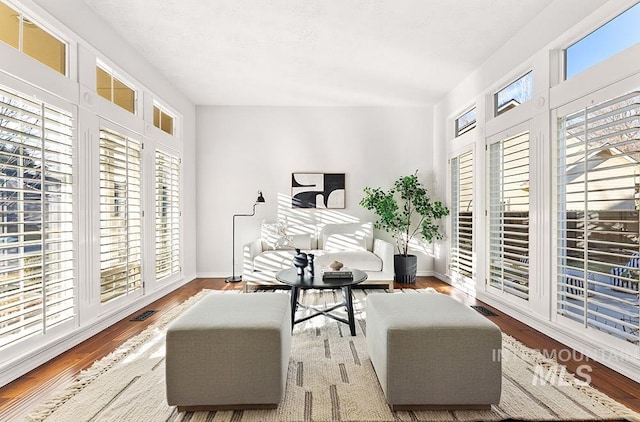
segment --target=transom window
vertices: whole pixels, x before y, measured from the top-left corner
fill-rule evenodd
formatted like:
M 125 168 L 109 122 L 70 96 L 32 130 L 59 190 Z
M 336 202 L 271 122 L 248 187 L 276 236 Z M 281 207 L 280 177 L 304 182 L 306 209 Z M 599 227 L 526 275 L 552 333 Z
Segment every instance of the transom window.
M 470 131 L 476 127 L 476 109 L 475 107 L 464 113 L 455 120 L 455 136 L 457 137 L 469 131 Z
M 60 73 L 66 76 L 67 48 L 67 44 L 60 40 L 31 19 L 25 16 L 2 2 L 0 2 L 0 40 L 15 48 Z
M 640 2 L 569 47 L 565 51 L 565 79 L 568 79 L 579 73 L 640 42 Z
M 499 91 L 494 96 L 495 112 L 495 116 L 500 115 L 528 101 L 532 98 L 533 90 L 533 72 L 531 71 Z
M 173 135 L 174 131 L 174 117 L 165 111 L 158 105 L 154 104 L 153 109 L 153 118 L 154 126 L 158 128 L 171 135 Z
M 136 90 L 112 74 L 114 73 L 105 65 L 99 63 L 96 67 L 96 90 L 99 95 L 111 102 L 134 114 L 135 114 L 136 98 Z

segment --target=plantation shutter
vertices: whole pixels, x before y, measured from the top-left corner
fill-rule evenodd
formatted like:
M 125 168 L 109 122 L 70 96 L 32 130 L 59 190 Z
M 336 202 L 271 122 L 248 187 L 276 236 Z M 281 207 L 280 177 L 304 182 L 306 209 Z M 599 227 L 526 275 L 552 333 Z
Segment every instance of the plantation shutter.
M 452 184 L 451 213 L 452 217 L 451 258 L 450 266 L 452 273 L 469 278 L 474 278 L 473 244 L 473 152 L 469 151 L 451 160 L 451 176 Z
M 13 344 L 35 334 L 46 334 L 47 330 L 74 318 L 74 296 L 72 182 L 73 173 L 72 114 L 0 87 L 0 348 Z
M 500 140 L 490 145 L 489 150 L 490 158 L 489 189 L 489 285 L 511 295 L 527 300 L 529 296 L 529 133 L 525 132 L 518 135 Z
M 179 207 L 180 171 L 180 159 L 170 154 L 157 150 L 155 155 L 156 161 L 156 217 L 155 221 L 156 249 L 156 278 L 160 279 L 180 272 L 180 211 Z
M 559 119 L 557 183 L 558 181 L 558 280 L 557 311 L 560 315 L 613 336 L 627 343 L 639 344 L 639 290 L 640 274 L 639 261 L 640 155 L 640 91 L 636 90 L 625 95 L 563 115 Z
M 141 142 L 102 128 L 100 134 L 100 290 L 101 304 L 109 301 L 141 290 L 142 223 L 141 200 Z

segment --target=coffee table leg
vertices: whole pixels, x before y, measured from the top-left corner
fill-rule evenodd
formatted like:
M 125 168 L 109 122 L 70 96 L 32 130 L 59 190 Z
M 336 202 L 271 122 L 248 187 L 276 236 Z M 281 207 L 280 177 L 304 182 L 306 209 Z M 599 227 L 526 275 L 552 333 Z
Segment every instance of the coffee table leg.
M 299 288 L 292 285 L 290 294 L 291 314 L 291 327 L 292 331 L 295 323 L 295 317 L 297 308 L 299 292 Z
M 353 308 L 351 286 L 347 286 L 342 288 L 345 303 L 347 312 L 349 325 L 351 334 L 352 337 L 356 335 L 355 325 L 354 312 Z

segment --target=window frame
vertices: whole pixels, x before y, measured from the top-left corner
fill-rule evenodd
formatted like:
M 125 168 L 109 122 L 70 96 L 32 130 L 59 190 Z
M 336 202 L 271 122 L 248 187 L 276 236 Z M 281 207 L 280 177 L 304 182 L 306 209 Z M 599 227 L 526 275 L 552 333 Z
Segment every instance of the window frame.
M 2 346 L 2 351 L 29 350 L 30 345 L 40 344 L 42 335 L 55 336 L 75 326 L 78 318 L 78 305 L 77 301 L 78 283 L 77 279 L 78 255 L 76 250 L 77 240 L 77 227 L 78 211 L 74 200 L 77 194 L 76 173 L 76 148 L 77 142 L 73 123 L 77 114 L 76 107 L 42 92 L 32 87 L 22 90 L 22 83 L 8 84 L 0 78 L 2 90 L 16 97 L 38 105 L 41 112 L 49 111 L 67 117 L 68 123 L 56 116 L 56 120 L 48 119 L 50 131 L 54 131 L 54 137 L 47 135 L 46 124 L 42 119 L 43 114 L 39 115 L 39 128 L 46 128 L 39 137 L 31 137 L 32 141 L 39 139 L 40 152 L 49 151 L 44 160 L 45 167 L 47 162 L 53 163 L 46 173 L 40 173 L 45 186 L 41 185 L 39 205 L 41 211 L 34 211 L 40 213 L 40 240 L 37 244 L 40 248 L 39 256 L 42 291 L 49 287 L 47 274 L 58 274 L 69 273 L 64 277 L 71 277 L 66 280 L 53 280 L 54 284 L 65 283 L 65 289 L 71 291 L 71 296 L 61 300 L 69 302 L 62 311 L 72 313 L 61 321 L 48 325 L 46 309 L 41 314 L 41 329 L 36 336 L 31 334 Z M 67 197 L 65 210 L 65 202 L 61 202 L 63 209 L 52 209 L 48 205 L 57 203 L 47 198 L 47 192 L 52 193 L 52 174 L 59 174 L 62 178 L 65 174 L 72 179 L 64 184 L 67 190 L 58 194 Z M 61 262 L 66 263 L 67 268 L 52 270 L 47 268 L 47 255 L 50 263 L 55 254 L 70 254 L 70 257 L 63 258 Z M 48 245 L 66 245 L 67 249 L 48 249 Z M 66 234 L 66 238 L 62 237 L 53 239 L 49 236 L 56 233 Z M 52 129 L 51 124 L 67 127 L 66 133 L 59 128 Z M 46 148 L 46 143 L 55 143 L 55 149 Z M 55 161 L 51 158 L 51 150 L 58 153 Z M 46 227 L 50 224 L 62 224 L 58 228 Z M 50 219 L 46 216 L 51 213 L 53 217 Z M 57 298 L 56 303 L 63 303 Z M 66 155 L 67 159 L 59 158 Z M 64 171 L 65 166 L 69 171 Z
M 138 116 L 140 93 L 137 84 L 132 83 L 129 78 L 123 77 L 121 73 L 114 70 L 112 66 L 109 65 L 99 58 L 96 58 L 95 71 L 97 75 L 98 68 L 110 76 L 110 99 L 103 96 L 98 92 L 98 82 L 96 77 L 95 91 L 98 96 L 131 114 L 135 116 Z M 115 91 L 114 84 L 115 80 L 131 90 L 133 94 L 133 111 L 126 108 L 115 102 Z
M 153 270 L 156 280 L 163 281 L 182 274 L 182 262 L 183 256 L 182 233 L 183 229 L 182 216 L 182 159 L 178 153 L 166 149 L 156 148 L 154 155 L 154 238 L 155 266 Z M 163 155 L 166 162 L 171 169 L 168 174 L 171 188 L 165 191 L 172 200 L 165 204 L 162 200 L 163 195 L 158 190 L 161 184 L 160 175 L 160 163 L 159 156 Z M 167 252 L 169 249 L 169 271 L 159 272 L 158 257 Z M 158 226 L 162 223 L 158 223 L 159 216 L 168 219 L 170 228 L 163 233 L 159 233 Z M 159 239 L 168 233 L 170 240 L 166 248 L 159 248 Z M 162 165 L 165 170 L 168 165 Z M 178 171 L 173 171 L 176 166 Z
M 554 164 L 552 177 L 553 195 L 553 214 L 554 234 L 552 239 L 555 245 L 553 273 L 553 295 L 552 300 L 553 320 L 572 329 L 605 343 L 612 345 L 617 349 L 627 353 L 637 353 L 639 344 L 634 344 L 620 339 L 613 335 L 566 316 L 562 315 L 561 295 L 580 296 L 581 291 L 583 305 L 586 309 L 594 299 L 590 296 L 592 287 L 597 290 L 602 283 L 599 277 L 605 275 L 606 271 L 593 269 L 588 267 L 589 262 L 597 262 L 592 251 L 599 252 L 594 248 L 582 248 L 583 256 L 589 257 L 583 265 L 581 277 L 579 272 L 562 271 L 571 267 L 562 258 L 567 255 L 561 251 L 561 222 L 560 213 L 565 209 L 559 199 L 563 192 L 563 188 L 560 184 L 560 161 L 562 157 L 559 151 L 562 127 L 560 123 L 562 118 L 597 107 L 602 104 L 623 96 L 625 92 L 640 89 L 640 73 L 627 79 L 600 89 L 553 110 L 552 115 L 553 132 L 557 133 L 556 142 L 553 146 L 553 160 Z M 589 179 L 585 178 L 585 193 L 590 192 L 588 185 Z M 614 257 L 624 262 L 628 257 L 615 255 Z M 584 316 L 587 320 L 592 311 L 589 309 Z M 584 294 L 585 286 L 589 293 L 585 298 Z M 589 157 L 588 149 L 584 152 Z M 597 293 L 599 297 L 605 293 Z M 589 245 L 594 241 L 589 239 Z M 592 210 L 587 209 L 590 215 Z
M 492 96 L 493 108 L 493 118 L 498 117 L 505 114 L 509 111 L 522 105 L 532 100 L 534 92 L 534 71 L 531 67 L 529 70 L 524 73 L 520 73 L 522 75 L 503 86 L 500 89 L 496 90 Z M 522 102 L 517 102 L 517 104 L 512 107 L 504 108 L 501 110 L 499 110 L 498 98 L 500 93 L 506 90 L 520 81 L 530 76 L 531 78 L 531 96 Z M 515 97 L 511 99 L 515 101 Z
M 21 53 L 27 56 L 50 69 L 63 76 L 69 78 L 71 74 L 70 45 L 70 41 L 66 39 L 53 29 L 47 24 L 43 24 L 42 20 L 38 18 L 33 18 L 31 14 L 26 12 L 20 7 L 2 0 L 0 2 L 17 13 L 19 18 L 19 23 L 18 46 L 17 48 L 10 44 L 5 44 L 15 49 Z M 24 30 L 25 20 L 26 20 L 59 42 L 64 46 L 64 72 L 60 72 L 37 58 L 29 54 L 24 51 Z
M 461 288 L 468 292 L 475 292 L 475 284 L 477 267 L 475 250 L 477 230 L 476 223 L 476 213 L 473 208 L 476 201 L 475 192 L 475 174 L 477 162 L 475 149 L 473 145 L 457 152 L 450 157 L 449 173 L 450 181 L 450 206 L 451 210 L 450 227 L 451 231 L 449 249 L 449 262 L 448 269 L 456 287 Z M 464 249 L 468 254 L 467 264 L 460 265 L 460 259 L 456 259 L 454 250 L 459 244 L 458 228 L 460 227 L 459 219 L 456 221 L 460 208 L 460 198 L 461 186 L 460 181 L 463 173 L 460 172 L 460 166 L 462 158 L 466 159 L 465 163 L 470 163 L 470 171 L 465 176 L 471 178 L 470 185 L 470 192 L 471 198 L 466 206 L 467 212 L 471 208 L 471 214 L 464 225 L 470 227 L 471 235 L 469 241 L 471 245 L 471 249 Z M 457 164 L 457 170 L 454 175 L 454 165 Z M 468 274 L 459 271 L 460 268 Z
M 461 136 L 471 131 L 477 127 L 477 118 L 478 116 L 477 112 L 477 108 L 474 104 L 474 106 L 469 108 L 464 112 L 458 115 L 454 120 L 454 137 L 456 138 Z M 467 126 L 460 127 L 459 122 L 462 117 L 468 114 L 473 111 L 475 111 L 475 116 L 472 122 L 466 125 Z
M 584 68 L 580 71 L 575 73 L 569 77 L 567 76 L 568 68 L 568 50 L 574 46 L 602 29 L 609 24 L 634 8 L 640 8 L 640 3 L 636 3 L 624 8 L 624 10 L 620 11 L 599 25 L 594 29 L 589 30 L 586 34 L 575 40 L 561 49 L 562 62 L 561 65 L 561 81 L 567 81 L 584 72 L 585 72 L 601 63 L 605 62 L 612 57 L 629 49 L 634 46 L 629 46 L 612 53 L 600 60 Z
M 116 137 L 124 139 L 126 144 L 125 152 L 126 163 L 124 183 L 113 181 L 122 186 L 126 196 L 113 195 L 113 215 L 119 217 L 126 225 L 125 241 L 119 243 L 121 248 L 126 250 L 126 257 L 125 272 L 129 271 L 131 255 L 137 255 L 139 260 L 138 272 L 139 276 L 138 286 L 131 282 L 128 273 L 124 284 L 126 288 L 125 293 L 103 300 L 102 284 L 104 284 L 103 277 L 103 271 L 108 271 L 115 266 L 102 268 L 103 256 L 101 251 L 104 237 L 101 232 L 109 227 L 103 227 L 103 213 L 108 211 L 103 210 L 102 205 L 110 205 L 103 202 L 103 198 L 109 199 L 109 196 L 103 195 L 103 186 L 99 187 L 98 198 L 99 196 L 98 225 L 100 232 L 98 238 L 98 263 L 97 267 L 98 277 L 98 303 L 104 308 L 109 308 L 123 301 L 142 296 L 144 292 L 144 278 L 145 274 L 144 259 L 145 247 L 144 249 L 145 236 L 143 211 L 144 207 L 144 159 L 142 139 L 139 135 L 101 120 L 98 132 L 98 138 L 99 148 L 98 155 L 100 163 L 98 184 L 103 182 L 102 155 L 102 132 L 106 132 Z M 138 177 L 140 190 L 137 205 L 132 205 L 129 186 L 131 178 L 129 176 L 129 143 L 139 144 L 139 170 Z M 138 254 L 132 254 L 130 250 L 132 243 L 130 236 L 131 220 L 130 216 L 131 212 L 130 206 L 138 206 L 139 212 L 138 236 L 139 250 Z M 134 288 L 129 290 L 130 284 L 134 284 Z
M 160 130 L 166 134 L 170 136 L 175 136 L 176 130 L 177 125 L 176 124 L 177 117 L 172 113 L 168 111 L 167 107 L 162 106 L 160 103 L 154 100 L 152 105 L 153 109 L 153 114 L 152 118 L 154 127 Z M 163 119 L 162 118 L 163 114 L 170 118 L 171 118 L 171 132 L 168 132 L 162 128 L 162 123 Z M 156 126 L 155 121 L 155 110 L 157 109 L 159 113 L 159 126 Z
M 501 242 L 502 250 L 498 257 L 502 269 L 501 277 L 498 281 L 499 287 L 492 285 L 492 261 L 494 257 L 492 250 L 492 241 L 496 233 L 492 228 L 493 208 L 492 195 L 494 194 L 492 180 L 494 168 L 492 166 L 492 147 L 527 134 L 528 138 L 527 154 L 528 166 L 528 180 L 531 180 L 531 168 L 532 145 L 530 127 L 530 123 L 526 122 L 507 130 L 491 136 L 486 139 L 486 174 L 487 180 L 486 205 L 487 215 L 485 219 L 485 226 L 487 231 L 486 242 L 486 287 L 487 291 L 501 294 L 510 301 L 529 304 L 531 291 L 531 260 L 534 256 L 526 248 L 518 247 L 527 250 L 527 254 L 517 260 L 510 257 L 514 253 L 510 252 L 508 257 L 504 251 L 504 242 Z M 532 196 L 528 186 L 519 189 L 527 192 L 528 201 L 527 220 L 527 245 L 531 246 L 533 236 L 531 224 L 532 215 L 536 211 L 530 206 Z M 525 292 L 520 295 L 507 290 L 515 290 L 518 279 L 526 279 Z M 501 198 L 504 191 L 504 167 L 502 164 L 498 170 L 501 175 L 499 187 Z M 501 240 L 504 232 L 504 211 L 499 211 L 499 224 L 501 228 Z M 508 285 L 514 284 L 514 288 L 505 289 L 506 274 L 517 278 L 509 280 Z M 501 146 L 500 155 L 501 161 L 505 153 Z M 506 266 L 509 271 L 504 271 Z M 504 265 L 506 260 L 508 265 Z

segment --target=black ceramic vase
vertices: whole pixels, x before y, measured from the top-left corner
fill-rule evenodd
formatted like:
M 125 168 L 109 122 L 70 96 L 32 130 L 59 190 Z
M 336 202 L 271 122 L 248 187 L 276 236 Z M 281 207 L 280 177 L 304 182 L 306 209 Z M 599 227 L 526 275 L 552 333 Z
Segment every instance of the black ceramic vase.
M 297 274 L 299 275 L 303 275 L 304 273 L 304 268 L 307 266 L 308 262 L 307 254 L 303 252 L 302 253 L 300 249 L 295 249 L 296 253 L 293 258 L 293 264 L 297 269 Z

